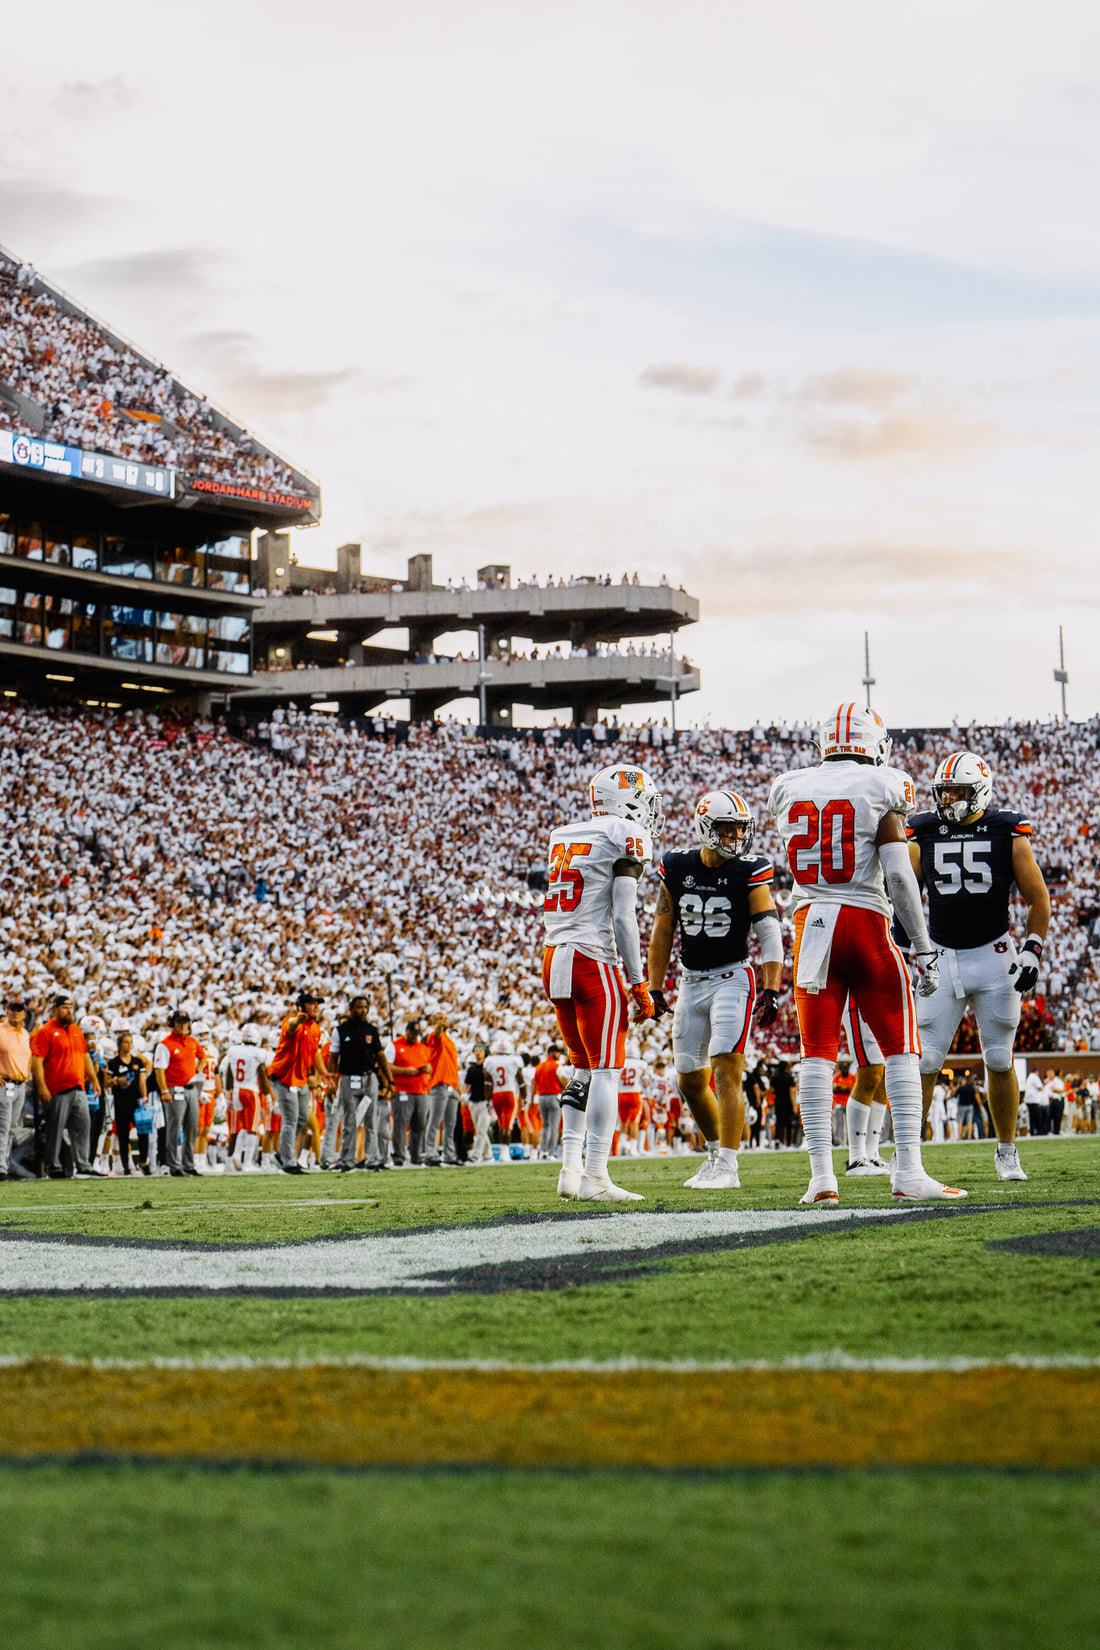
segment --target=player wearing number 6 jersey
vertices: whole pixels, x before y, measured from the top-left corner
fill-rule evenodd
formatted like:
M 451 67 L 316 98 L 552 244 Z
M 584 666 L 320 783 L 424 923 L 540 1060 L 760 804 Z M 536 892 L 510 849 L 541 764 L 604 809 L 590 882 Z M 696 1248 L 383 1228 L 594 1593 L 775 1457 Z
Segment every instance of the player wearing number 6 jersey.
M 926 1116 L 938 1076 L 967 1005 L 973 1009 L 988 1077 L 989 1108 L 997 1135 L 995 1166 L 1001 1180 L 1025 1180 L 1014 1141 L 1020 1093 L 1013 1063 L 1013 1046 L 1024 994 L 1034 988 L 1050 916 L 1050 897 L 1030 846 L 1031 824 L 1020 813 L 989 809 L 993 780 L 987 763 L 974 752 L 954 751 L 940 763 L 932 787 L 937 811 L 912 815 L 907 831 L 914 870 L 928 890 L 930 936 L 939 950 L 939 989 L 917 1007 L 923 1049 L 921 1068 Z M 1018 955 L 1009 934 L 1009 899 L 1014 882 L 1027 906 L 1027 933 Z
M 638 1020 L 654 1017 L 654 1004 L 644 980 L 636 912 L 637 883 L 653 854 L 653 836 L 661 830 L 661 796 L 648 774 L 627 764 L 599 771 L 588 784 L 592 818 L 555 829 L 549 839 L 548 889 L 544 904 L 546 939 L 542 975 L 544 989 L 552 1003 L 575 1073 L 562 1095 L 562 1167 L 557 1188 L 561 1197 L 603 1201 L 640 1200 L 637 1195 L 612 1184 L 607 1171 L 607 1160 L 617 1123 L 618 1071 L 624 1065 L 628 1001 L 618 963 L 621 956 Z M 587 1152 L 581 1162 L 587 1128 Z
M 693 824 L 700 848 L 692 852 L 665 854 L 658 868 L 662 883 L 648 954 L 650 988 L 659 1002 L 677 929 L 680 936 L 681 974 L 672 1029 L 673 1051 L 680 1092 L 687 1102 L 706 1143 L 708 1156 L 702 1168 L 685 1183 L 690 1188 L 707 1190 L 740 1188 L 737 1154 L 743 1129 L 745 1106 L 742 1084 L 745 1049 L 755 1009 L 757 1023 L 766 1028 L 777 1019 L 783 955 L 782 933 L 770 891 L 773 873 L 769 860 L 751 855 L 756 823 L 744 799 L 734 791 L 707 792 L 697 804 Z M 761 948 L 763 984 L 758 1005 L 754 973 L 747 960 L 748 935 L 754 928 Z M 714 1095 L 708 1086 L 712 1067 L 715 1081 Z
M 849 992 L 854 996 L 882 1051 L 896 1144 L 896 1169 L 893 1194 L 897 1199 L 951 1199 L 966 1195 L 929 1177 L 922 1167 L 920 1144 L 922 1114 L 918 1056 L 920 1050 L 912 985 L 903 957 L 890 936 L 891 903 L 913 945 L 920 994 L 936 989 L 935 961 L 902 826 L 916 798 L 910 779 L 887 764 L 892 743 L 878 714 L 853 702 L 840 705 L 819 728 L 820 767 L 787 772 L 774 781 L 768 804 L 782 837 L 795 883 L 795 994 L 803 1052 L 799 1089 L 803 1125 L 811 1162 L 811 1180 L 803 1203 L 835 1204 L 839 1199 L 831 1149 L 832 1076 L 838 1050 L 841 1016 Z

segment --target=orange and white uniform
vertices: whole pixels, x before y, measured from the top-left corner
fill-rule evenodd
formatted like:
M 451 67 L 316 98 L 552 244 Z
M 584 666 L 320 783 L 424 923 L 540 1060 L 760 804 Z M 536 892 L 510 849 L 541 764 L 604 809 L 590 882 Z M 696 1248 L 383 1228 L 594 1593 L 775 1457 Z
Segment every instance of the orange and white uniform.
M 518 1106 L 517 1076 L 523 1069 L 522 1057 L 513 1053 L 490 1053 L 485 1062 L 485 1069 L 489 1074 L 492 1104 L 502 1132 L 508 1133 L 515 1123 Z
M 639 1060 L 628 1057 L 625 1062 L 619 1075 L 618 1108 L 620 1123 L 627 1124 L 639 1121 L 642 1110 L 642 1091 L 646 1076 L 645 1069 Z
M 544 903 L 545 944 L 542 975 L 544 990 L 554 1006 L 560 1030 L 574 1067 L 581 1069 L 618 1069 L 624 1064 L 629 1001 L 620 971 L 612 918 L 614 866 L 623 859 L 644 867 L 652 861 L 653 847 L 651 835 L 635 822 L 614 815 L 569 824 L 552 832 L 549 841 L 549 887 Z
M 223 1073 L 232 1079 L 232 1092 L 228 1110 L 229 1129 L 231 1133 L 243 1132 L 256 1133 L 260 1094 L 259 1068 L 265 1059 L 264 1051 L 254 1045 L 240 1043 L 230 1045 L 222 1064 Z
M 904 821 L 916 801 L 912 781 L 900 770 L 846 759 L 786 773 L 774 781 L 768 803 L 783 841 L 795 885 L 795 994 L 804 1056 L 835 1061 L 846 999 L 850 990 L 884 1055 L 920 1054 L 913 993 L 908 968 L 889 931 L 892 915 L 875 840 L 885 814 L 896 811 Z

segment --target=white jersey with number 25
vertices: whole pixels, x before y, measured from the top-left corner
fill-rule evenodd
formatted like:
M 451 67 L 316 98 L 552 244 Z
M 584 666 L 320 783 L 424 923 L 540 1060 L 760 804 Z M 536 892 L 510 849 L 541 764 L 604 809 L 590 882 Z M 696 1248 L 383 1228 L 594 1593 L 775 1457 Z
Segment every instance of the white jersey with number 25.
M 543 904 L 547 946 L 570 945 L 591 958 L 615 966 L 618 958 L 612 923 L 612 888 L 614 864 L 625 859 L 645 866 L 652 860 L 653 846 L 649 833 L 634 823 L 615 815 L 563 826 L 550 834 L 548 859 L 549 887 Z
M 820 766 L 788 772 L 774 780 L 767 809 L 775 817 L 795 883 L 795 906 L 817 901 L 858 906 L 892 917 L 875 841 L 883 816 L 895 811 L 905 818 L 915 804 L 915 790 L 911 779 L 898 769 L 847 760 L 823 762 Z

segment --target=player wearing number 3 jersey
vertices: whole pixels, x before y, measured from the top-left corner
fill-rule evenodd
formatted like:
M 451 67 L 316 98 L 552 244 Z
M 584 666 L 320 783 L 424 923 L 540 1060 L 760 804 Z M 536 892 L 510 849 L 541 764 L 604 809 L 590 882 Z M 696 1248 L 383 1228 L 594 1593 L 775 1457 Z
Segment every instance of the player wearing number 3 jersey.
M 883 1052 L 896 1143 L 894 1196 L 900 1199 L 950 1199 L 965 1195 L 930 1178 L 923 1170 L 920 1147 L 922 1116 L 915 1003 L 908 968 L 889 932 L 892 904 L 914 947 L 919 990 L 925 995 L 936 988 L 935 961 L 904 836 L 904 821 L 916 797 L 909 777 L 887 765 L 892 743 L 878 714 L 853 702 L 839 705 L 819 728 L 820 766 L 782 774 L 773 784 L 768 805 L 783 839 L 795 885 L 795 993 L 803 1054 L 799 1086 L 803 1126 L 811 1162 L 811 1185 L 801 1201 L 818 1205 L 839 1202 L 831 1148 L 832 1083 L 845 999 L 851 993 Z
M 548 891 L 544 903 L 546 939 L 542 977 L 575 1071 L 562 1096 L 562 1166 L 557 1189 L 561 1197 L 603 1201 L 641 1200 L 609 1181 L 607 1160 L 618 1119 L 618 1071 L 624 1065 L 628 1001 L 618 963 L 621 956 L 638 1020 L 653 1018 L 654 1006 L 644 979 L 636 913 L 637 883 L 653 856 L 653 835 L 659 832 L 662 816 L 661 795 L 645 771 L 626 765 L 601 770 L 588 784 L 592 817 L 553 830 L 548 844 Z M 587 1131 L 587 1150 L 582 1167 L 582 1150 Z

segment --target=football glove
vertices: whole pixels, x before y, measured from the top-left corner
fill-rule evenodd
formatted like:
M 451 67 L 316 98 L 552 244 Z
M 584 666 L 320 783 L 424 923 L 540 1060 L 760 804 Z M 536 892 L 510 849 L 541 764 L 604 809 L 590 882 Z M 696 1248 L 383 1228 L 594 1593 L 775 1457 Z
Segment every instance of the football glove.
M 938 951 L 928 952 L 915 952 L 912 957 L 913 983 L 917 995 L 924 997 L 931 996 L 936 992 L 939 982 Z
M 758 992 L 756 1008 L 754 1015 L 754 1023 L 758 1029 L 766 1029 L 775 1024 L 779 1014 L 779 994 L 776 990 L 769 988 L 763 988 Z
M 1027 994 L 1034 990 L 1038 980 L 1039 966 L 1043 952 L 1043 943 L 1035 936 L 1030 936 L 1025 942 L 1011 971 L 1015 976 L 1013 982 L 1016 991 L 1023 995 Z
M 634 1003 L 633 1022 L 638 1023 L 656 1018 L 655 1004 L 648 985 L 642 982 L 631 986 L 630 993 Z
M 669 1005 L 663 989 L 649 988 L 654 1008 L 654 1019 L 659 1020 L 662 1016 L 672 1014 L 674 1009 Z

